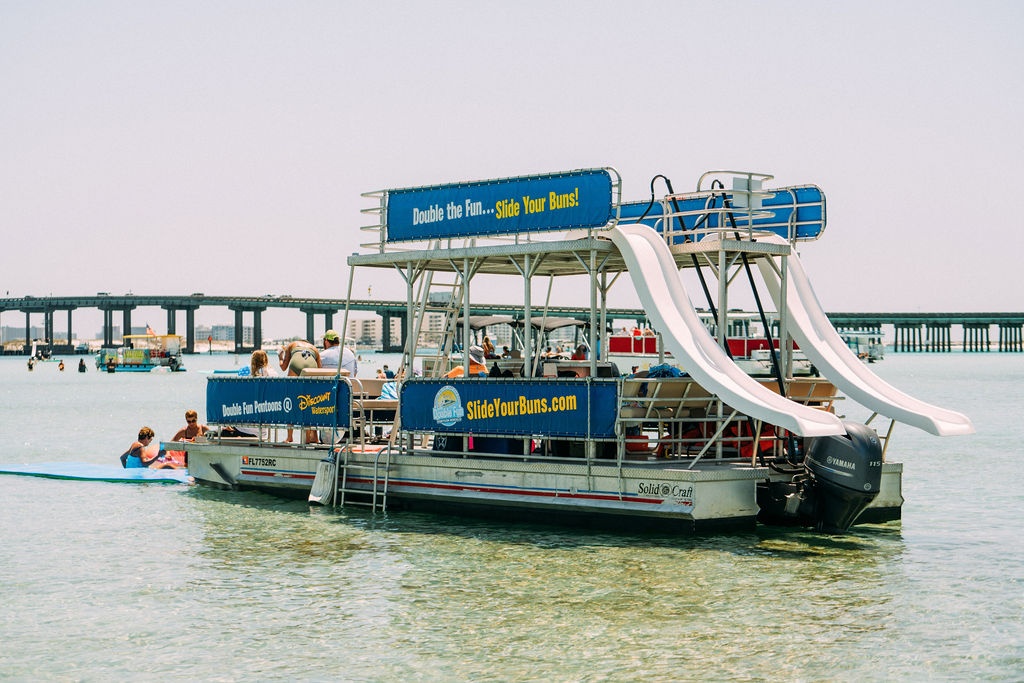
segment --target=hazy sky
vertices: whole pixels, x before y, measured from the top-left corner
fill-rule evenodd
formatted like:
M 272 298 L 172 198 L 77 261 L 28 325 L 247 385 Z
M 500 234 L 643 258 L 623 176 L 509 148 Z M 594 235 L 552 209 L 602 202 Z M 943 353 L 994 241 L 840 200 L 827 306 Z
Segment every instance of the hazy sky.
M 0 2 L 0 210 L 4 239 L 0 257 L 0 294 L 186 293 L 344 296 L 349 272 L 343 261 L 366 238 L 360 193 L 378 189 L 606 166 L 621 172 L 626 199 L 646 199 L 651 176 L 663 172 L 683 191 L 707 169 L 743 169 L 775 174 L 775 185 L 817 183 L 828 195 L 828 227 L 822 240 L 801 246 L 801 256 L 826 310 L 1022 310 L 1023 213 L 1016 207 L 1024 152 L 1024 2 L 378 2 Z M 404 285 L 393 275 L 379 274 L 356 281 L 356 291 L 386 298 L 404 297 Z M 159 311 L 132 318 L 163 324 Z M 2 324 L 21 325 L 24 318 L 8 312 Z

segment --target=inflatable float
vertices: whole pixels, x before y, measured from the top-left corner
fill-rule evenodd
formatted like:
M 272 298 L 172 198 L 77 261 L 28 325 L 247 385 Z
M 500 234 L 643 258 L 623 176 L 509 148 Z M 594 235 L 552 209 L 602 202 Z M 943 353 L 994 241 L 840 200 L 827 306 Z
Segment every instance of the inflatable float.
M 129 451 L 120 456 L 120 461 L 122 468 L 129 469 L 187 469 L 187 455 L 185 451 L 173 450 L 160 450 L 157 444 L 153 443 L 142 450 L 142 460 L 150 463 L 145 467 L 128 467 L 127 462 Z
M 31 476 L 57 479 L 99 481 L 126 483 L 190 483 L 190 478 L 187 470 L 179 468 L 140 468 L 124 469 L 119 464 L 102 464 L 75 462 L 45 462 L 24 464 L 0 463 L 0 474 Z

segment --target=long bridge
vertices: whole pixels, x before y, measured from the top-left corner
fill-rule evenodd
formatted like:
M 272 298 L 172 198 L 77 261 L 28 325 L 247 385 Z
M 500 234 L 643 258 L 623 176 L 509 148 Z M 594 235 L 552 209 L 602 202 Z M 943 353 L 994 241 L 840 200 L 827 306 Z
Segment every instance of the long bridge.
M 196 352 L 194 313 L 201 307 L 222 307 L 234 312 L 235 348 L 236 353 L 245 353 L 263 345 L 261 315 L 269 309 L 297 309 L 306 315 L 306 339 L 314 340 L 314 324 L 317 316 L 323 316 L 324 330 L 333 327 L 334 317 L 348 306 L 350 310 L 373 312 L 383 319 L 382 351 L 399 351 L 408 332 L 405 326 L 406 302 L 365 299 L 298 298 L 287 296 L 209 296 L 199 292 L 188 295 L 119 295 L 99 294 L 92 296 L 68 297 L 57 296 L 8 298 L 0 299 L 0 312 L 19 311 L 25 314 L 25 343 L 23 352 L 27 353 L 31 344 L 31 315 L 43 315 L 44 338 L 51 341 L 55 353 L 73 352 L 73 312 L 80 309 L 97 309 L 103 313 L 103 345 L 114 346 L 115 316 L 120 316 L 123 330 L 130 331 L 132 311 L 140 307 L 158 307 L 166 311 L 168 334 L 177 334 L 179 314 L 184 314 L 186 353 Z M 893 348 L 896 352 L 949 351 L 953 349 L 953 327 L 962 328 L 962 350 L 972 352 L 1024 352 L 1024 313 L 985 312 L 893 313 L 838 313 L 827 314 L 838 330 L 881 333 L 882 326 L 891 326 L 895 333 Z M 496 304 L 473 307 L 473 315 L 520 315 L 522 307 Z M 589 318 L 589 308 L 551 306 L 548 315 L 585 320 Z M 608 309 L 608 319 L 646 321 L 645 311 L 638 309 Z M 54 318 L 61 313 L 67 314 L 66 338 L 63 343 L 55 333 Z M 242 332 L 246 317 L 252 320 L 253 346 L 244 346 Z M 401 339 L 393 342 L 390 337 L 390 321 L 395 318 L 401 321 Z M 997 332 L 994 348 L 991 337 L 993 327 Z

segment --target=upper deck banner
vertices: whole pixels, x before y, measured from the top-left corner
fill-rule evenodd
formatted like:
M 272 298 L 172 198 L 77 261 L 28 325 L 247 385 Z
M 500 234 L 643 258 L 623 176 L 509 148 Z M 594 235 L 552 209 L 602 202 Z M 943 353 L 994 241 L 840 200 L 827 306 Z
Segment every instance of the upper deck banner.
M 206 418 L 208 422 L 227 425 L 283 424 L 316 427 L 348 427 L 351 419 L 351 390 L 346 381 L 329 378 L 259 378 L 230 377 L 210 377 L 207 384 L 206 407 Z
M 401 391 L 401 423 L 403 430 L 526 436 L 534 434 L 577 437 L 615 438 L 614 426 L 618 394 L 616 382 L 611 380 L 571 381 L 543 380 L 469 379 L 417 379 L 404 382 Z
M 555 174 L 509 178 L 459 184 L 390 190 L 387 194 L 386 221 L 386 241 L 424 240 L 599 227 L 606 225 L 612 216 L 612 177 L 606 169 L 587 169 Z
M 821 189 L 813 185 L 765 189 L 770 195 L 763 198 L 760 209 L 755 212 L 751 223 L 745 210 L 737 208 L 733 212 L 739 231 L 751 227 L 755 230 L 773 232 L 788 240 L 814 240 L 820 237 L 826 225 L 825 197 Z M 677 203 L 685 230 L 692 230 L 696 227 L 701 231 L 732 228 L 723 210 L 723 198 L 735 206 L 732 192 L 726 191 L 704 192 L 680 196 Z M 639 221 L 664 233 L 666 220 L 660 201 L 651 206 L 647 201 L 622 203 L 618 219 L 623 223 Z M 675 233 L 681 230 L 678 217 L 674 217 L 672 229 Z M 685 237 L 677 234 L 674 242 L 682 241 Z

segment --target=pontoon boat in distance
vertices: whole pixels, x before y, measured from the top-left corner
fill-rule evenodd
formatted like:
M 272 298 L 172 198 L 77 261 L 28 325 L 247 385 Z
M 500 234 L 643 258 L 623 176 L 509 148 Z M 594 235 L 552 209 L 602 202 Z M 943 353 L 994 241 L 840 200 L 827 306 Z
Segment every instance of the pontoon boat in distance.
M 471 347 L 471 325 L 457 325 L 487 293 L 473 288 L 475 275 L 501 275 L 521 288 L 525 324 L 546 315 L 530 284 L 549 286 L 563 276 L 588 278 L 592 353 L 586 362 L 539 362 L 531 335 L 525 335 L 521 362 L 483 377 L 449 379 L 406 372 L 392 400 L 383 381 L 333 376 L 261 379 L 211 376 L 208 380 L 206 421 L 253 435 L 186 444 L 191 474 L 201 483 L 380 508 L 422 508 L 468 515 L 503 515 L 522 520 L 682 532 L 752 527 L 758 520 L 841 532 L 855 522 L 899 519 L 902 502 L 902 465 L 889 459 L 897 421 L 943 436 L 973 432 L 966 416 L 915 400 L 882 381 L 851 353 L 822 312 L 793 248 L 796 241 L 816 239 L 825 227 L 825 198 L 816 186 L 764 188 L 771 176 L 756 173 L 706 172 L 693 193 L 668 194 L 646 207 L 622 203 L 618 172 L 604 167 L 553 174 L 373 192 L 373 241 L 347 260 L 351 267 L 396 271 L 408 286 L 406 368 L 410 368 L 421 340 L 445 359 L 453 346 Z M 755 282 L 755 271 L 777 310 L 781 357 L 771 379 L 750 377 L 730 357 L 727 344 L 712 337 L 694 306 L 711 311 L 719 330 L 729 330 L 729 288 Z M 613 285 L 634 288 L 665 351 L 684 372 L 681 376 L 628 377 L 599 354 L 608 347 L 607 294 Z M 842 421 L 833 408 L 843 395 L 874 411 L 869 425 Z M 822 377 L 787 377 L 792 339 Z M 700 276 L 707 300 L 693 302 L 679 273 L 683 267 Z M 300 443 L 283 443 L 286 424 L 317 428 Z M 444 316 L 435 341 L 427 333 L 438 312 Z
M 149 372 L 154 370 L 185 371 L 182 359 L 182 339 L 181 335 L 135 334 L 124 335 L 122 347 L 107 347 L 100 349 L 96 356 L 96 369 L 112 372 Z

